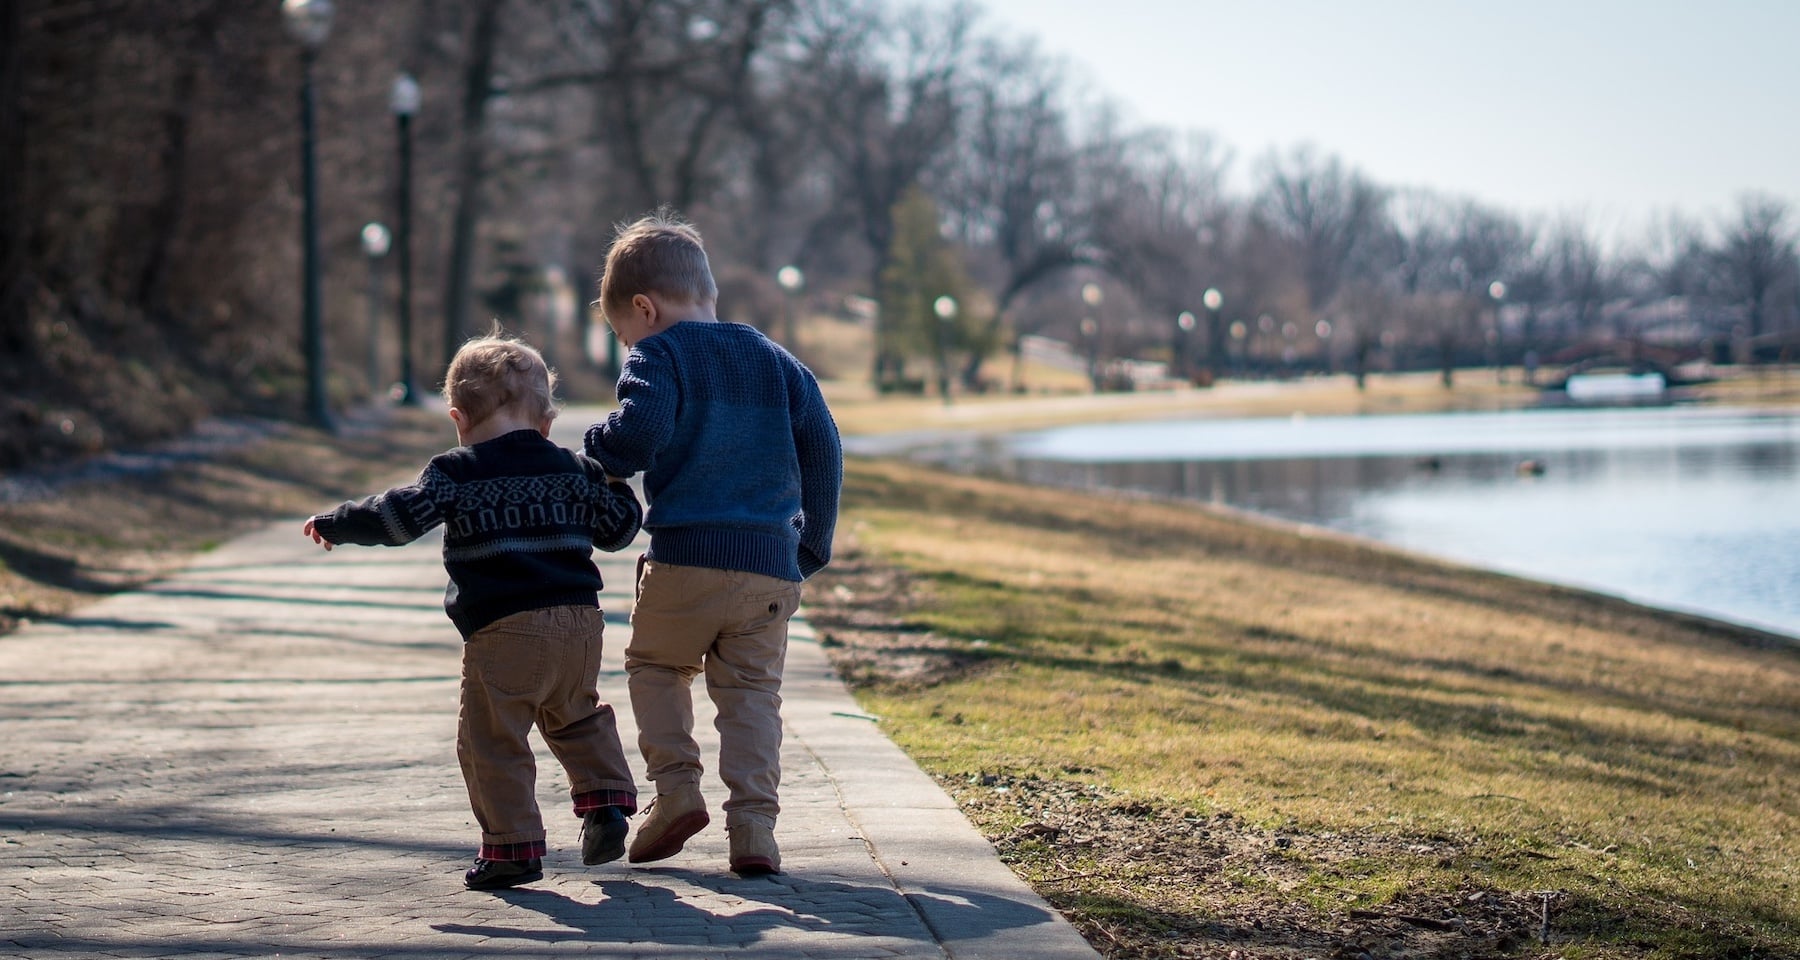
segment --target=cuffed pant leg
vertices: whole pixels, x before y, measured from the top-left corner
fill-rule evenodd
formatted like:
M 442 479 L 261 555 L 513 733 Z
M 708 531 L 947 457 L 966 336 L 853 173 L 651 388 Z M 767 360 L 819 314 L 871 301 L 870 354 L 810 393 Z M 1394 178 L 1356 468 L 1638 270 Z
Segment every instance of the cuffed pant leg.
M 613 707 L 600 701 L 597 686 L 603 646 L 604 619 L 600 609 L 570 606 L 552 609 L 550 628 L 544 639 L 553 653 L 555 666 L 551 689 L 536 721 L 546 744 L 567 772 L 572 796 L 602 789 L 635 795 L 636 784 L 621 743 Z
M 481 830 L 483 844 L 495 845 L 542 841 L 546 836 L 535 797 L 535 760 L 527 738 L 536 715 L 536 689 L 546 665 L 540 644 L 511 635 L 504 620 L 477 633 L 465 643 L 457 751 L 472 811 Z

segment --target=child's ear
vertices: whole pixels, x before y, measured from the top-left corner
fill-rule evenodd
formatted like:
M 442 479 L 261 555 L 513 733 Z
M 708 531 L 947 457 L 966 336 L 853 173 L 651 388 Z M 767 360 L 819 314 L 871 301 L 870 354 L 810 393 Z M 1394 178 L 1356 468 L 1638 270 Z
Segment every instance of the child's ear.
M 658 306 L 655 300 L 646 294 L 635 294 L 631 300 L 631 306 L 640 313 L 647 326 L 654 327 L 658 314 Z
M 450 407 L 447 414 L 460 434 L 467 431 L 470 425 L 467 415 L 460 408 L 454 407 Z

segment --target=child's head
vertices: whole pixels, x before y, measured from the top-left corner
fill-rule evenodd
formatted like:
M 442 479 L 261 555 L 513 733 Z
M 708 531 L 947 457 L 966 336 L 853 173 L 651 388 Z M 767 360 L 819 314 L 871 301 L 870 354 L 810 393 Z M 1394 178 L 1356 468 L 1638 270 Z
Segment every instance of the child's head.
M 632 310 L 634 296 L 655 297 L 666 304 L 710 307 L 717 300 L 717 288 L 699 232 L 665 210 L 620 227 L 604 263 L 598 304 L 604 316 L 615 325 Z
M 537 350 L 519 340 L 502 335 L 497 324 L 489 335 L 469 340 L 455 354 L 448 369 L 443 394 L 450 407 L 461 412 L 469 427 L 478 426 L 496 413 L 506 412 L 529 424 L 546 423 L 557 414 L 553 394 L 557 377 Z

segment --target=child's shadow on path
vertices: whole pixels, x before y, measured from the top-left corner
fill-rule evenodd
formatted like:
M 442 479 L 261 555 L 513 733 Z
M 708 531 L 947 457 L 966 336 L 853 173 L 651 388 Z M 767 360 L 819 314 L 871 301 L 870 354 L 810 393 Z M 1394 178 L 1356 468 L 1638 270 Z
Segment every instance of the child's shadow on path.
M 550 890 L 523 888 L 495 892 L 497 896 L 513 906 L 539 913 L 558 924 L 558 929 L 527 929 L 487 924 L 433 924 L 434 929 L 450 934 L 551 943 L 582 941 L 698 946 L 752 946 L 773 938 L 791 946 L 797 934 L 831 937 L 877 937 L 916 941 L 941 940 L 925 919 L 960 938 L 978 937 L 1048 921 L 1048 913 L 1040 907 L 973 890 L 940 888 L 909 898 L 887 885 L 864 885 L 792 875 L 747 879 L 675 869 L 641 871 L 662 880 L 690 884 L 707 892 L 688 900 L 668 885 L 640 882 L 634 875 L 592 882 L 604 896 L 597 902 L 584 902 Z

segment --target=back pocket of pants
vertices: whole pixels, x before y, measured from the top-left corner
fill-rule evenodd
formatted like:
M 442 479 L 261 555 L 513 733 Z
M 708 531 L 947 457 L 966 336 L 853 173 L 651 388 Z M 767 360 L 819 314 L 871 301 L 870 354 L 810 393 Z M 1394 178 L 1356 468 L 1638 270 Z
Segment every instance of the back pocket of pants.
M 472 679 L 497 692 L 513 696 L 524 696 L 538 691 L 543 683 L 547 650 L 540 638 L 522 636 L 501 631 L 483 631 L 467 641 L 465 656 Z

